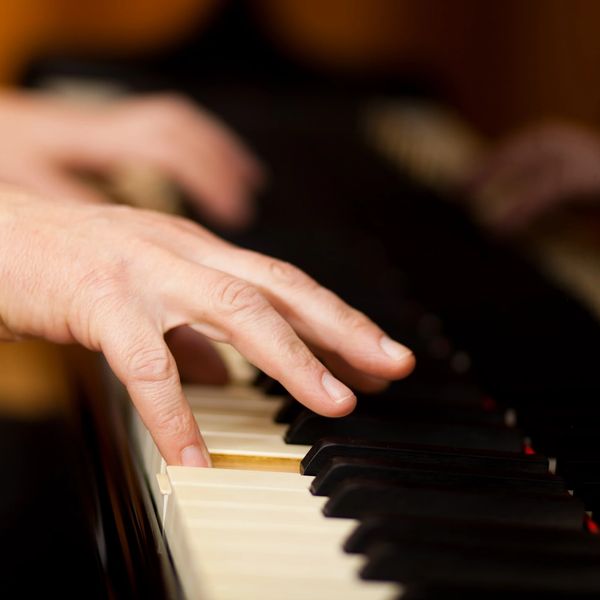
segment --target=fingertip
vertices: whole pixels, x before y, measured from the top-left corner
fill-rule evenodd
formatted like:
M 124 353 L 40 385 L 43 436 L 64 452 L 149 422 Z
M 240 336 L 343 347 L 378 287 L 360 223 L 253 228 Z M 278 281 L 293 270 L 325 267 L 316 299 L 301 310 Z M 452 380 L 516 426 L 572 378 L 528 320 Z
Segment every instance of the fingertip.
M 394 378 L 403 378 L 410 374 L 415 369 L 416 360 L 413 352 L 409 348 L 385 335 L 380 338 L 379 345 L 384 354 L 386 355 L 387 359 L 393 361 Z
M 416 358 L 413 352 L 411 350 L 408 355 L 405 356 L 401 365 L 400 366 L 399 378 L 404 378 L 411 374 L 414 370 L 416 366 Z
M 212 461 L 209 453 L 206 447 L 202 444 L 196 444 L 185 447 L 180 454 L 180 461 L 182 466 L 189 467 L 195 467 L 208 468 L 212 467 Z
M 327 371 L 325 371 L 322 376 L 321 381 L 322 387 L 329 398 L 329 402 L 323 405 L 323 414 L 334 417 L 346 415 L 353 411 L 356 405 L 356 395 L 344 384 Z
M 389 336 L 385 335 L 380 338 L 379 344 L 384 353 L 390 358 L 396 362 L 404 362 L 413 352 L 407 347 L 392 339 Z

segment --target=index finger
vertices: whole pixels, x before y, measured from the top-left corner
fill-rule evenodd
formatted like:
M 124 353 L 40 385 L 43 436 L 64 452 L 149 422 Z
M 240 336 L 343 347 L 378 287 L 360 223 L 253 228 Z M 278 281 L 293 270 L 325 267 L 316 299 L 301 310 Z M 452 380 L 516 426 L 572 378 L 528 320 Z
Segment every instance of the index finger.
M 145 322 L 134 315 L 123 315 L 113 319 L 101 343 L 102 350 L 110 366 L 126 388 L 142 420 L 151 434 L 161 454 L 168 464 L 176 465 L 206 467 L 211 466 L 210 456 L 201 435 L 190 407 L 183 394 L 175 361 L 163 339 L 162 332 L 149 322 Z

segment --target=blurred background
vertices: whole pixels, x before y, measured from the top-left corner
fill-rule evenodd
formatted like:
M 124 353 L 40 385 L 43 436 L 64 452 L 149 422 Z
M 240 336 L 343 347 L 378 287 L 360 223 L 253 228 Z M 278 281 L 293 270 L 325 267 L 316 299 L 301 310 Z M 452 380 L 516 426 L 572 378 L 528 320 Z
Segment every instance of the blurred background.
M 296 262 L 420 351 L 420 378 L 460 381 L 472 377 L 499 401 L 572 393 L 574 381 L 585 395 L 596 389 L 596 328 L 600 307 L 600 225 L 597 200 L 600 196 L 600 34 L 600 4 L 594 0 L 229 0 L 1 0 L 0 5 L 0 81 L 6 89 L 21 88 L 68 96 L 83 102 L 108 102 L 125 94 L 165 91 L 182 93 L 216 113 L 247 140 L 268 167 L 269 181 L 259 200 L 255 224 L 242 231 L 217 230 L 234 242 Z M 84 395 L 97 396 L 98 381 L 81 365 L 90 359 L 75 348 L 61 349 L 39 342 L 0 345 L 0 394 L 10 432 L 35 416 L 38 426 L 55 432 L 57 414 L 82 419 L 70 400 Z M 119 200 L 193 215 L 181 200 L 181 193 L 159 177 L 121 178 L 99 182 L 105 192 Z M 76 443 L 47 445 L 44 463 L 39 460 L 39 434 L 14 441 L 33 447 L 25 462 L 48 482 L 43 493 L 50 495 L 65 479 Z M 73 556 L 96 535 L 90 529 L 88 539 L 72 540 Z M 4 508 L 22 516 L 20 493 Z M 555 351 L 559 345 L 573 355 L 566 358 Z M 576 314 L 563 322 L 563 309 Z

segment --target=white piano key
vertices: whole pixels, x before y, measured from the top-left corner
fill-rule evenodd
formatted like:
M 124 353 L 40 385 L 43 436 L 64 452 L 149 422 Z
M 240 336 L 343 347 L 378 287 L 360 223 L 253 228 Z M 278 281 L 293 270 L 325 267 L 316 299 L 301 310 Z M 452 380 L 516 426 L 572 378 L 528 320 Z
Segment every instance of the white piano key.
M 252 414 L 215 414 L 193 411 L 196 419 L 202 431 L 208 433 L 240 433 L 246 435 L 274 435 L 283 438 L 288 426 L 284 424 L 276 423 L 261 415 L 257 416 Z
M 165 524 L 165 532 L 171 546 L 179 542 L 179 548 L 171 548 L 175 560 L 185 552 L 188 564 L 196 565 L 196 569 L 182 577 L 187 598 L 193 598 L 200 592 L 204 598 L 215 600 L 231 598 L 352 598 L 369 600 L 393 598 L 399 588 L 382 584 L 366 584 L 358 580 L 356 574 L 362 563 L 360 557 L 345 555 L 341 549 L 344 540 L 357 523 L 350 520 L 328 519 L 322 516 L 315 505 L 314 514 L 272 501 L 273 493 L 287 499 L 300 498 L 309 503 L 319 499 L 310 495 L 306 487 L 311 478 L 291 474 L 175 468 L 168 467 L 167 474 L 170 478 L 172 490 L 168 512 L 174 517 Z M 279 509 L 279 513 L 267 504 L 243 506 L 243 492 L 265 493 L 263 498 Z M 189 493 L 196 492 L 196 500 L 190 500 Z M 287 593 L 287 589 L 304 591 L 300 593 Z M 222 503 L 223 493 L 230 503 Z M 284 519 L 286 510 L 291 519 Z M 203 493 L 211 494 L 209 500 Z
M 258 369 L 248 362 L 245 357 L 229 344 L 220 342 L 211 342 L 221 357 L 226 367 L 230 377 L 233 382 L 248 386 L 255 379 L 258 374 Z
M 354 555 L 333 554 L 326 556 L 318 553 L 299 556 L 288 556 L 284 554 L 277 554 L 273 549 L 265 555 L 258 546 L 254 553 L 240 555 L 228 553 L 214 555 L 212 551 L 191 551 L 201 556 L 204 568 L 215 574 L 219 573 L 226 576 L 235 572 L 236 576 L 255 575 L 262 573 L 267 576 L 271 570 L 275 571 L 279 577 L 293 584 L 293 580 L 306 580 L 308 577 L 325 581 L 343 581 L 354 580 L 364 561 L 362 557 Z
M 299 490 L 303 492 L 307 491 L 314 478 L 309 476 L 302 476 L 298 474 L 273 472 L 254 472 L 242 470 L 224 469 L 203 469 L 191 467 L 173 466 L 167 466 L 167 472 L 174 487 L 179 485 L 194 486 L 210 486 L 256 489 L 281 490 Z
M 209 573 L 204 579 L 207 600 L 261 600 L 317 600 L 321 599 L 334 600 L 390 600 L 398 598 L 400 590 L 397 586 L 381 583 L 367 582 L 356 579 L 346 582 L 312 579 L 307 574 L 301 582 L 295 581 L 293 585 L 289 585 L 287 581 L 274 575 L 263 575 L 223 578 L 216 577 Z
M 212 489 L 189 486 L 180 486 L 176 484 L 178 496 L 182 502 L 192 505 L 196 502 L 200 502 L 204 499 L 210 499 L 214 501 L 244 503 L 248 505 L 271 506 L 282 504 L 289 506 L 310 506 L 317 510 L 321 509 L 327 499 L 320 497 L 308 497 L 299 490 L 284 490 L 262 489 L 238 488 L 233 495 L 230 489 L 218 487 Z
M 343 543 L 357 525 L 356 521 L 345 519 L 328 519 L 321 513 L 326 498 L 312 496 L 308 490 L 313 478 L 294 473 L 225 469 L 202 469 L 166 466 L 147 431 L 138 420 L 134 430 L 159 514 L 163 517 L 163 530 L 187 599 L 222 600 L 254 599 L 267 600 L 303 600 L 323 598 L 330 600 L 387 600 L 398 597 L 400 587 L 393 585 L 361 581 L 357 576 L 362 559 L 342 552 Z M 281 402 L 265 397 L 260 392 L 234 387 L 228 390 L 219 388 L 185 388 L 210 452 L 214 455 L 241 457 L 260 457 L 298 461 L 304 457 L 310 446 L 286 445 L 282 436 L 287 426 L 274 423 L 272 419 Z M 160 487 L 156 473 L 163 473 Z
M 260 389 L 236 385 L 220 386 L 194 386 L 186 385 L 183 389 L 185 396 L 192 407 L 213 406 L 221 406 L 235 408 L 243 404 L 243 403 L 250 407 L 261 408 L 267 408 L 281 405 L 281 398 L 264 394 Z
M 268 435 L 246 434 L 241 432 L 235 433 L 203 431 L 203 437 L 211 454 L 216 454 L 240 456 L 290 459 L 300 461 L 306 454 L 311 447 L 307 445 L 286 444 L 280 435 Z

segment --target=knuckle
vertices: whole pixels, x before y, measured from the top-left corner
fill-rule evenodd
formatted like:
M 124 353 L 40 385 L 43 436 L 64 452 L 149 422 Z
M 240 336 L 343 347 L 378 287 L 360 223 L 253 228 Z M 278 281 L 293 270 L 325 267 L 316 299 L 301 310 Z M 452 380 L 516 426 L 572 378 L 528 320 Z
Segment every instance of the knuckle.
M 131 348 L 128 354 L 127 365 L 127 370 L 130 378 L 136 382 L 155 383 L 167 381 L 172 379 L 176 372 L 173 362 L 166 345 L 160 346 L 147 346 L 142 343 L 138 343 Z
M 300 269 L 290 263 L 273 259 L 269 259 L 268 269 L 273 279 L 278 282 L 284 284 L 289 287 L 296 288 L 307 288 L 314 289 L 319 286 L 315 281 Z
M 369 329 L 371 327 L 371 323 L 367 317 L 361 312 L 346 305 L 342 302 L 338 300 L 337 313 L 338 317 L 338 321 L 344 329 L 348 329 L 354 331 Z
M 313 355 L 303 342 L 299 339 L 293 339 L 287 345 L 285 351 L 283 354 L 288 360 L 294 364 L 294 368 L 302 371 L 306 371 L 314 368 L 317 363 L 315 358 Z
M 155 428 L 160 435 L 176 438 L 183 438 L 190 429 L 190 421 L 187 415 L 180 409 L 179 405 L 173 402 L 161 402 L 155 408 L 154 414 L 155 424 Z
M 127 283 L 129 278 L 127 262 L 123 260 L 109 265 L 99 265 L 89 270 L 80 278 L 75 287 L 75 293 L 72 298 L 69 313 L 79 316 L 85 321 L 95 319 L 114 309 L 126 294 Z
M 231 314 L 242 313 L 246 313 L 255 314 L 263 310 L 267 307 L 268 303 L 257 288 L 241 280 L 231 277 L 227 277 L 221 282 L 216 291 L 216 299 L 219 305 Z

